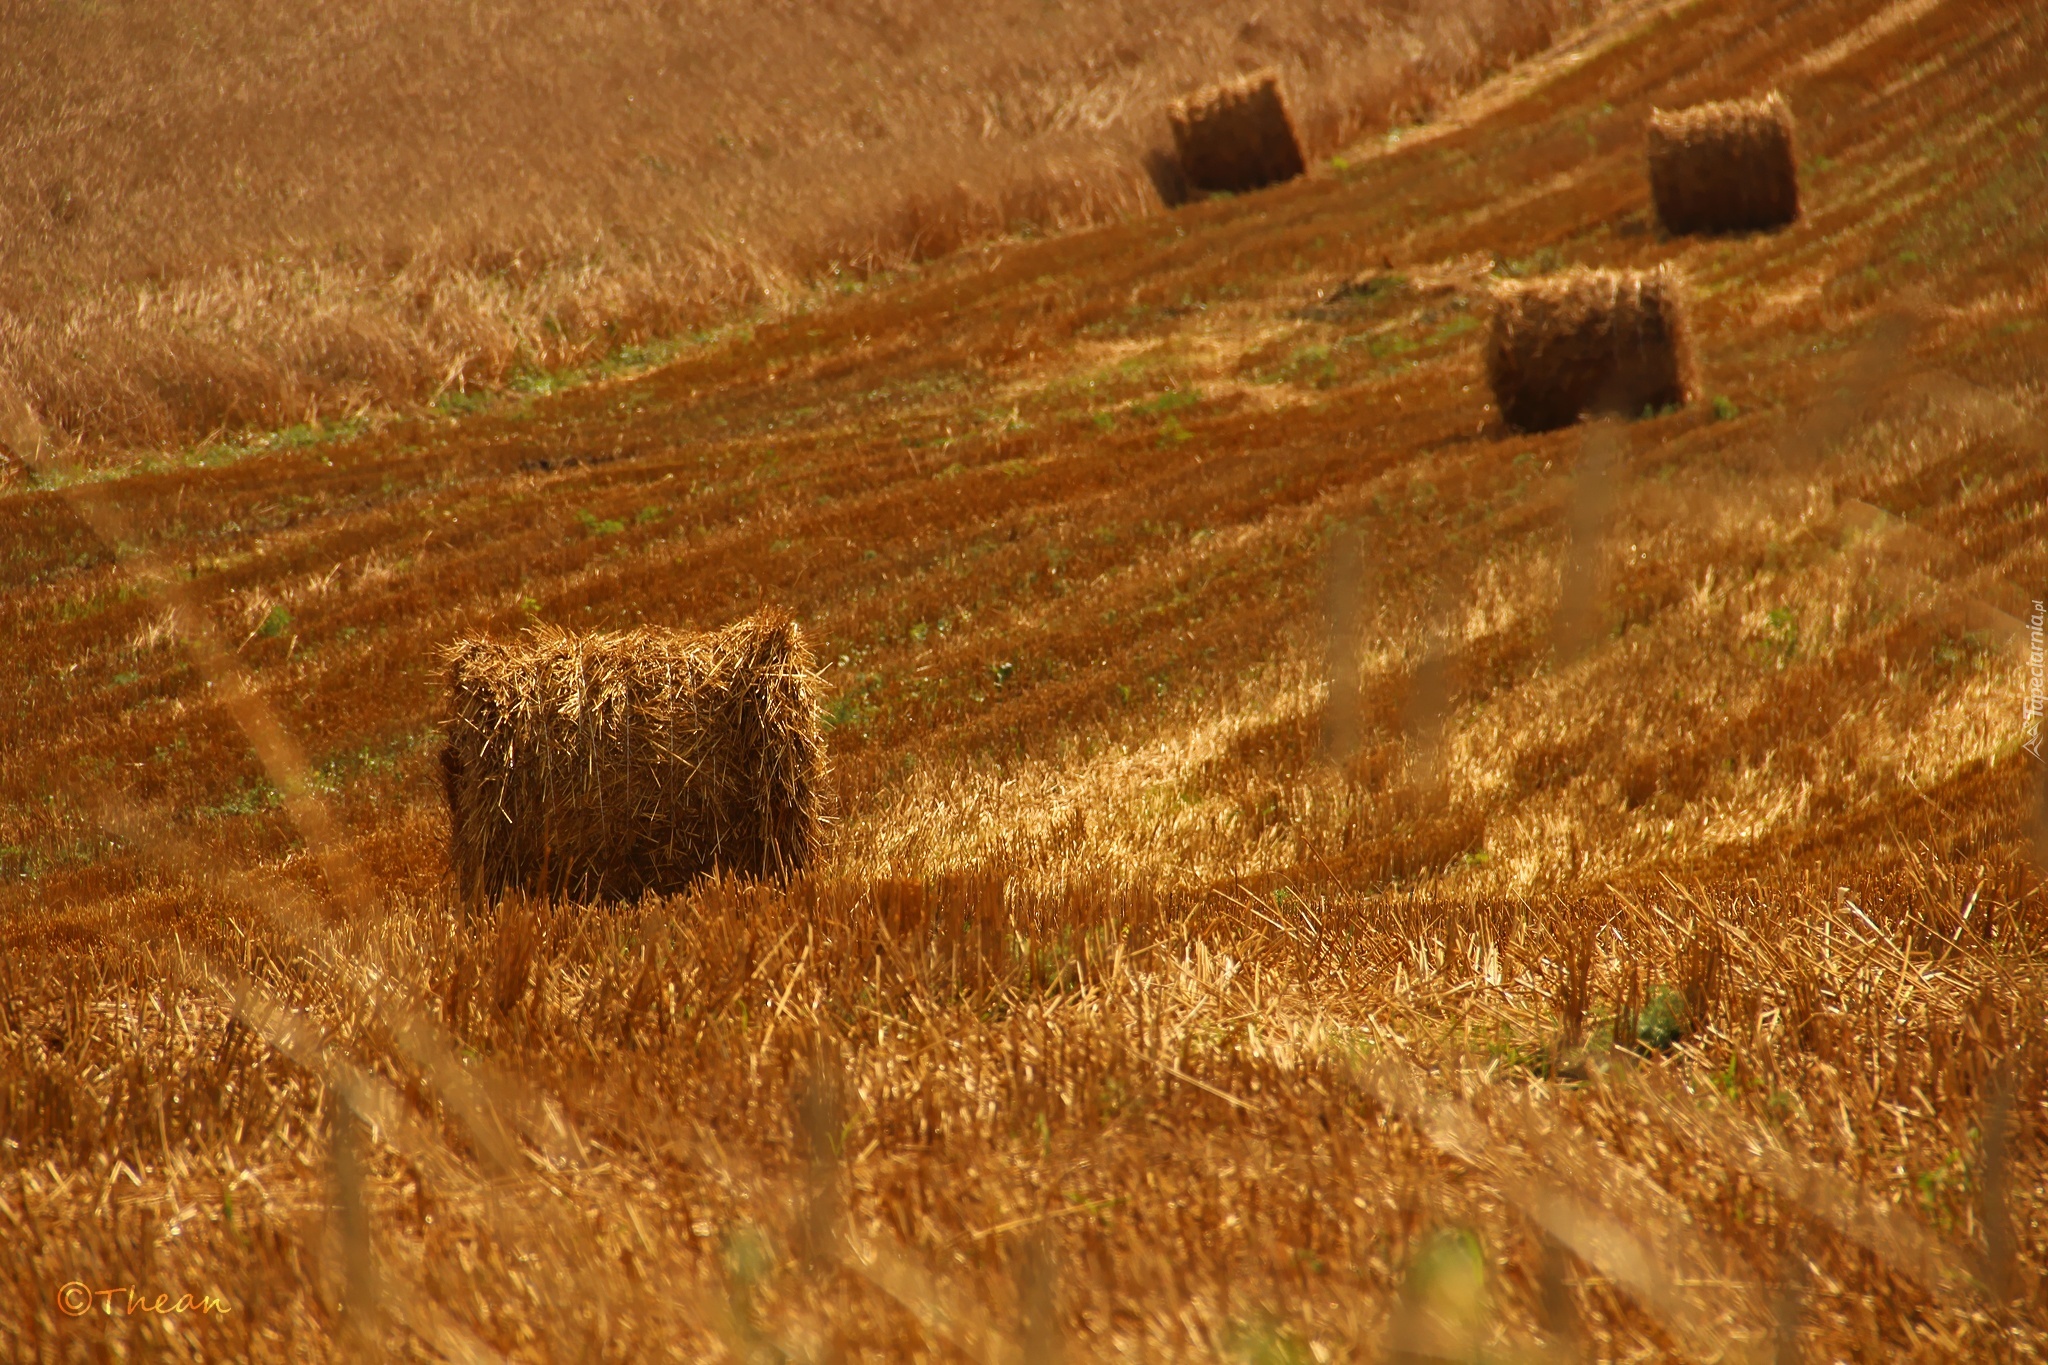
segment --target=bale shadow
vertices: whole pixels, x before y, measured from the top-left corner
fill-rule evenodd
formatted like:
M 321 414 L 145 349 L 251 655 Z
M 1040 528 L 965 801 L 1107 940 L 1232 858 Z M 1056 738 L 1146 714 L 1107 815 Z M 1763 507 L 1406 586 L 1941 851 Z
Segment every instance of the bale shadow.
M 1193 193 L 1180 159 L 1176 153 L 1168 149 L 1154 147 L 1143 154 L 1142 163 L 1147 176 L 1165 208 L 1174 209 L 1182 206 L 1191 200 Z

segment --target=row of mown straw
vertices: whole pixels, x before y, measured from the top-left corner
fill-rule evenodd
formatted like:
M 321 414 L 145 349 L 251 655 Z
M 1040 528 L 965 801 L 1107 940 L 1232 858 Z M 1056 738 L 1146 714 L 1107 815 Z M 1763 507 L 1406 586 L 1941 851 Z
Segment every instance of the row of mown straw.
M 818 840 L 825 778 L 816 671 L 795 621 L 771 611 L 701 636 L 656 629 L 580 635 L 540 626 L 519 642 L 462 639 L 447 652 L 451 715 L 441 762 L 451 821 L 451 862 L 462 893 L 489 898 L 510 889 L 592 901 L 678 891 L 713 870 L 760 876 L 785 875 L 806 863 Z

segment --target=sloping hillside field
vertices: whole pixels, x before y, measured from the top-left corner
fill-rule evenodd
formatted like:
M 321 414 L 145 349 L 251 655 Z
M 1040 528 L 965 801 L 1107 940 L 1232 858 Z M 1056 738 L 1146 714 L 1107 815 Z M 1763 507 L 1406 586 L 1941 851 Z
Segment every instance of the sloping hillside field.
M 2048 8 L 1989 0 L 1746 0 L 1624 6 L 1440 114 L 1275 189 L 952 257 L 793 316 L 683 341 L 661 368 L 453 418 L 396 419 L 348 442 L 275 443 L 0 495 L 0 1285 L 0 1339 L 14 1359 L 978 1360 L 2039 1359 L 2048 1352 L 2048 885 L 2038 702 L 2048 553 Z M 727 880 L 622 907 L 455 898 L 438 761 L 446 644 L 469 632 L 726 624 L 768 605 L 793 612 L 824 671 L 832 821 L 821 856 L 787 886 Z M 1493 284 L 1568 267 L 1670 264 L 1692 282 L 1700 393 L 1685 407 L 1528 436 L 1500 424 L 1481 363 Z M 1776 90 L 1798 118 L 1801 218 L 1770 234 L 1669 238 L 1650 211 L 1643 144 L 1650 110 Z

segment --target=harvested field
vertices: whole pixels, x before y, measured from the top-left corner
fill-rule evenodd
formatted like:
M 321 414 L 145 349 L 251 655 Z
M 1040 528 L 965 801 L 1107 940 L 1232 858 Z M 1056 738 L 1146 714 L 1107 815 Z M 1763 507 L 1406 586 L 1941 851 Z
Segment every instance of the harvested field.
M 1017 1360 L 2033 1360 L 2048 1352 L 2048 885 L 2032 662 L 2048 596 L 2048 11 L 1991 0 L 1743 0 L 1621 7 L 1419 126 L 1353 141 L 1335 164 L 1257 195 L 934 259 L 861 294 L 686 342 L 661 369 L 360 431 L 41 473 L 0 493 L 0 1111 L 0 1354 L 22 1359 Z M 522 896 L 456 904 L 439 761 L 447 644 L 471 636 L 713 628 L 782 603 L 818 660 L 837 818 L 799 875 L 600 905 Z M 1493 287 L 1578 269 L 1682 272 L 1693 288 L 1696 401 L 1647 419 L 1516 433 L 1489 408 L 1484 338 Z M 1800 114 L 1801 216 L 1779 233 L 1661 235 L 1642 184 L 1649 111 L 1775 87 Z
M 1716 102 L 1675 111 L 1653 110 L 1648 135 L 1649 177 L 1659 222 L 1671 233 L 1751 231 L 1781 227 L 1794 221 L 1799 213 L 1798 164 L 1793 117 L 1781 96 L 1774 94 L 1758 100 Z
M 1157 211 L 1151 164 L 1171 146 L 1164 105 L 1220 73 L 1274 66 L 1288 79 L 1307 155 L 1324 158 L 1366 132 L 1406 121 L 1546 43 L 1605 0 L 1460 0 L 1439 4 L 1140 0 L 1111 7 L 1054 0 L 716 3 L 480 0 L 428 11 L 389 0 L 163 0 L 147 10 L 20 6 L 0 17 L 0 330 L 0 445 L 47 445 L 66 459 L 104 467 L 166 445 L 239 442 L 275 428 L 353 429 L 392 412 L 470 412 L 485 394 L 550 392 L 573 373 L 633 371 L 674 355 L 682 338 L 781 317 L 884 283 L 893 271 L 1010 234 L 1040 234 Z

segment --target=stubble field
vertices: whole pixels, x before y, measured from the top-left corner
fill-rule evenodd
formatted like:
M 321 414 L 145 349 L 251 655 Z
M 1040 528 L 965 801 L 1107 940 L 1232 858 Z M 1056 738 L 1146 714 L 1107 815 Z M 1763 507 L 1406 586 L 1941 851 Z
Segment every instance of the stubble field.
M 564 373 L 746 313 L 775 313 L 817 290 L 860 290 L 874 275 L 997 236 L 1041 234 L 1156 211 L 1160 185 L 1172 191 L 1164 102 L 1217 75 L 1269 65 L 1286 76 L 1311 156 L 1418 114 L 1597 10 L 1597 0 L 1455 0 L 1445 3 L 1222 0 L 1196 9 L 1164 1 L 1005 0 L 962 7 L 926 0 L 760 0 L 585 0 L 542 7 L 496 0 L 426 10 L 386 0 L 169 0 L 142 13 L 89 6 L 22 6 L 5 15 L 0 76 L 0 444 L 68 466 L 120 467 L 141 450 L 237 439 L 251 429 L 355 429 L 394 409 L 465 408 L 485 393 L 548 390 Z
M 703 335 L 653 371 L 325 441 L 167 459 L 2 495 L 1 728 L 0 1337 L 19 1358 L 893 1359 L 2036 1359 L 2048 1349 L 2043 765 L 2025 749 L 2031 618 L 2048 591 L 2047 13 L 1983 0 L 1626 5 L 1399 137 L 1372 137 L 1292 186 L 1039 241 L 1008 240 L 908 269 L 854 297 Z M 726 883 L 628 908 L 450 901 L 435 762 L 442 644 L 469 630 L 722 624 L 767 603 L 794 611 L 826 671 L 835 805 L 825 857 L 785 888 Z M 1693 280 L 1704 392 L 1686 409 L 1530 437 L 1500 428 L 1479 365 L 1489 280 L 1576 265 L 1671 264 Z M 1666 239 L 1649 215 L 1641 152 L 1648 110 L 1777 87 L 1800 118 L 1804 217 L 1779 234 Z M 65 1312 L 71 1284 L 215 1299 L 181 1313 Z

